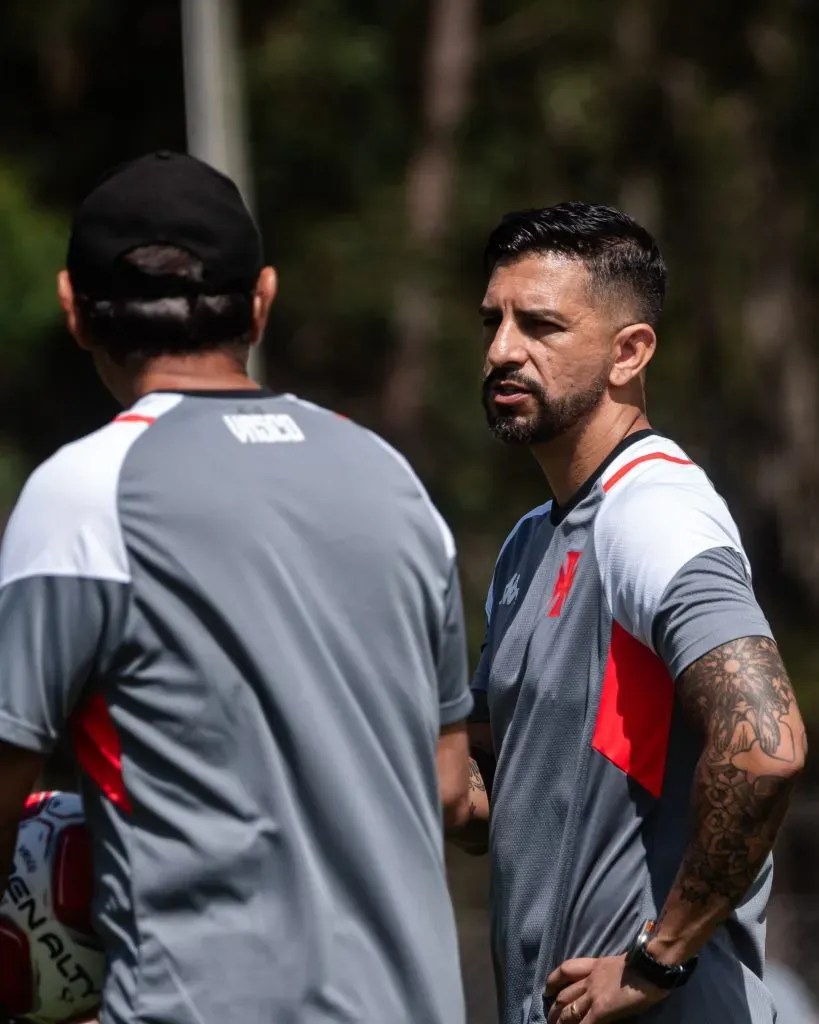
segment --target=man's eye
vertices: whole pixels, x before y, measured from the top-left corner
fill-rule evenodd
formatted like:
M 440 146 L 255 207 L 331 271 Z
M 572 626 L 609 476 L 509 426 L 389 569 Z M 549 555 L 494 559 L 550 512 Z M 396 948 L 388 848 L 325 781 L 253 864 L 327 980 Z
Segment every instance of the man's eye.
M 561 326 L 551 320 L 535 316 L 528 316 L 524 318 L 525 327 L 532 332 L 547 333 L 562 330 Z
M 484 328 L 497 328 L 500 323 L 500 318 L 496 317 L 484 317 L 482 321 Z

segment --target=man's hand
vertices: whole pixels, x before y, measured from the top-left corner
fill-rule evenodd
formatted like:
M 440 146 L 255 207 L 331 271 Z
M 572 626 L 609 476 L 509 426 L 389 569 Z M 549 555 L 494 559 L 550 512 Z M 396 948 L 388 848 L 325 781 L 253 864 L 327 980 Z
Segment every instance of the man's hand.
M 556 999 L 548 1014 L 548 1024 L 606 1024 L 642 1013 L 668 996 L 668 992 L 651 985 L 626 968 L 626 956 L 576 959 L 565 961 L 547 979 L 546 995 Z

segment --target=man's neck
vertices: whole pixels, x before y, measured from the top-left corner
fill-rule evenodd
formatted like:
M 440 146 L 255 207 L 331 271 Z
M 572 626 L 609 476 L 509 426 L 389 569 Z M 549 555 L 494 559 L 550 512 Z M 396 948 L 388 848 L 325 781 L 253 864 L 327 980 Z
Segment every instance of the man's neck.
M 245 367 L 230 355 L 218 352 L 203 355 L 184 357 L 162 357 L 152 360 L 128 381 L 128 397 L 132 403 L 150 392 L 161 391 L 198 391 L 253 390 L 261 386 L 249 377 Z
M 554 441 L 532 446 L 532 452 L 544 473 L 558 505 L 566 505 L 575 493 L 625 437 L 640 430 L 648 428 L 649 424 L 644 412 L 634 407 L 618 406 L 608 415 L 609 410 L 601 410 L 600 414 Z

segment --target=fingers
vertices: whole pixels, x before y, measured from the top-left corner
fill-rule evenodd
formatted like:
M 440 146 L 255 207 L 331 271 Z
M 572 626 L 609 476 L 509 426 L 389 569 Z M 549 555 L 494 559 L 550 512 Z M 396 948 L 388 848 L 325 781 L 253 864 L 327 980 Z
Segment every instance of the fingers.
M 570 985 L 561 990 L 555 999 L 547 1018 L 548 1024 L 565 1024 L 575 1019 L 572 1015 L 585 1008 L 586 1004 L 591 1002 L 586 995 L 586 980 Z M 582 1017 L 576 1019 L 580 1021 Z M 573 1010 L 569 1009 L 574 1006 Z
M 595 958 L 582 958 L 566 961 L 553 971 L 547 978 L 546 995 L 554 995 L 568 985 L 582 980 L 590 974 L 596 962 Z
M 557 1024 L 582 1024 L 582 1022 L 587 1020 L 587 1015 L 591 1008 L 592 1002 L 589 996 L 584 994 L 578 999 L 568 1004 L 562 1011 L 560 1015 L 557 1019 Z

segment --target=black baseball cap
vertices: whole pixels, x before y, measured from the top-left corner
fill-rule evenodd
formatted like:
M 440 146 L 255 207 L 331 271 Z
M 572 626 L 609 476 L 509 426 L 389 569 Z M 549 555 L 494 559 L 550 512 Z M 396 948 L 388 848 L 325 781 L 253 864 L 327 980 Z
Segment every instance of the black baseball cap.
M 110 171 L 80 205 L 74 216 L 68 247 L 67 267 L 74 291 L 92 298 L 149 297 L 158 294 L 225 294 L 254 286 L 263 264 L 260 234 L 233 181 L 209 165 L 188 155 L 160 151 L 137 158 Z M 122 258 L 138 247 L 164 244 L 185 250 L 201 261 L 204 271 L 201 283 L 179 279 L 152 279 L 126 264 Z

